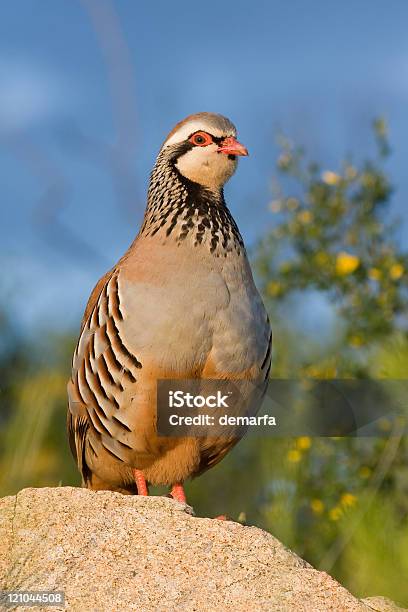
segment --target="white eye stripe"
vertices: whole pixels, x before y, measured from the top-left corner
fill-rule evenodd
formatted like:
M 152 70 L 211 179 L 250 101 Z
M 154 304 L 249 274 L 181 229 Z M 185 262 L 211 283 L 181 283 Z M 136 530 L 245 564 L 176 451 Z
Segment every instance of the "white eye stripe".
M 188 139 L 193 133 L 200 131 L 208 132 L 209 133 L 217 138 L 223 138 L 231 136 L 236 137 L 236 132 L 232 130 L 228 134 L 222 131 L 211 125 L 203 123 L 203 121 L 192 121 L 185 124 L 170 137 L 164 144 L 162 148 L 172 145 L 180 143 Z

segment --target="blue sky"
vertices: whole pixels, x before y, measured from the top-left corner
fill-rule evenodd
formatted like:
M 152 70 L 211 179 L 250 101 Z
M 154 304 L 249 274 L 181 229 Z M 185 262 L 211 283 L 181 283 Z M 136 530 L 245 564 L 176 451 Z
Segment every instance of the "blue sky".
M 401 240 L 406 232 L 408 184 L 408 118 L 408 5 L 405 1 L 349 0 L 339 2 L 286 0 L 258 2 L 136 2 L 132 0 L 14 0 L 0 6 L 0 192 L 2 211 L 0 254 L 5 272 L 0 289 L 13 306 L 17 322 L 21 321 L 26 327 L 75 326 L 93 283 L 124 251 L 136 233 L 143 213 L 148 176 L 161 142 L 176 121 L 193 112 L 205 110 L 226 114 L 237 125 L 241 141 L 251 150 L 226 190 L 228 202 L 249 245 L 273 222 L 267 207 L 271 198 L 270 183 L 277 154 L 275 135 L 278 128 L 306 148 L 326 168 L 334 169 L 344 154 L 352 151 L 359 159 L 373 151 L 370 127 L 373 116 L 384 115 L 389 121 L 393 154 L 387 165 L 396 187 L 393 208 L 403 219 Z

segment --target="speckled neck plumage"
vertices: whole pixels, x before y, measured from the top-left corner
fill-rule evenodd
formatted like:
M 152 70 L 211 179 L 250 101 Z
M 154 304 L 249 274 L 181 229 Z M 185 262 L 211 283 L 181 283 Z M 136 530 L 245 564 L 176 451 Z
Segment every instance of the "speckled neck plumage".
M 157 235 L 162 235 L 164 241 L 170 239 L 179 242 L 190 239 L 194 247 L 207 246 L 210 252 L 216 257 L 225 256 L 234 250 L 237 254 L 246 251 L 238 228 L 225 202 L 223 191 L 214 192 L 182 176 L 175 166 L 173 160 L 169 158 L 167 151 L 163 150 L 159 155 L 151 175 L 146 212 L 139 236 L 147 237 Z

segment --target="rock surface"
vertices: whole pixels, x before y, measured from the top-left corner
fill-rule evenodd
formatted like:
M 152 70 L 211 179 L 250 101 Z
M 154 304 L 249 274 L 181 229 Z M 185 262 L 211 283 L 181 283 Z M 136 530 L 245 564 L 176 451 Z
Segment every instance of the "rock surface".
M 0 590 L 65 590 L 67 609 L 76 611 L 135 610 L 143 612 L 173 610 L 222 612 L 231 610 L 244 611 L 367 611 L 381 609 L 357 599 L 328 575 L 315 569 L 287 549 L 271 535 L 259 529 L 235 523 L 192 517 L 188 507 L 167 498 L 127 496 L 110 492 L 93 492 L 76 488 L 24 489 L 15 496 L 0 499 Z M 60 608 L 36 608 L 49 611 Z

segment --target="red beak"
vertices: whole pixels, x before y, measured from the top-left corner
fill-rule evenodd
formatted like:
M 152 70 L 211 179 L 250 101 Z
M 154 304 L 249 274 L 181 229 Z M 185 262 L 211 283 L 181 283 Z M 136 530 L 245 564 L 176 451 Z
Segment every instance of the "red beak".
M 244 146 L 233 137 L 228 137 L 223 140 L 222 144 L 218 147 L 217 151 L 221 153 L 232 155 L 244 156 L 248 156 L 248 151 L 245 146 Z

